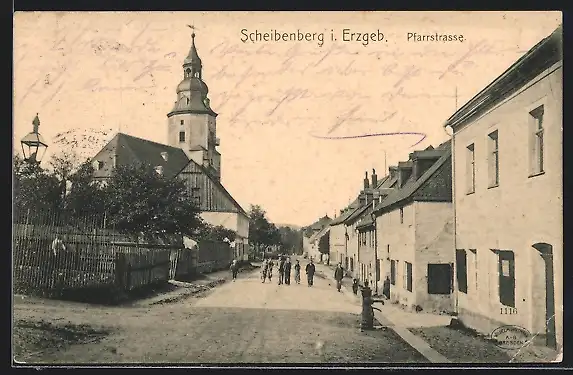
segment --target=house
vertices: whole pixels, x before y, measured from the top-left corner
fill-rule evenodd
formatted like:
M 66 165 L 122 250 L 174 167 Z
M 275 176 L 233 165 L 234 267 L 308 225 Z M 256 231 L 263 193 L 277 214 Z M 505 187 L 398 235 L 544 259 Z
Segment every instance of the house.
M 373 170 L 370 182 L 367 171 L 363 183 L 363 188 L 354 202 L 351 203 L 346 209 L 341 211 L 341 216 L 335 219 L 331 224 L 331 250 L 335 250 L 335 257 L 331 257 L 331 259 L 341 263 L 347 271 L 347 275 L 354 277 L 358 277 L 360 272 L 358 265 L 359 251 L 359 235 L 357 229 L 357 225 L 362 218 L 370 214 L 374 203 L 379 200 L 380 196 L 379 188 L 385 181 L 385 179 L 379 181 L 375 170 Z
M 374 210 L 377 254 L 382 281 L 388 276 L 390 280 L 390 300 L 412 309 L 432 311 L 453 311 L 453 265 L 454 257 L 452 249 L 453 237 L 453 223 L 451 157 L 450 143 L 446 142 L 435 149 L 430 147 L 425 150 L 411 153 L 408 161 L 399 162 L 397 167 L 390 167 L 390 179 L 397 179 L 393 189 Z
M 366 280 L 376 294 L 382 291 L 382 285 L 383 281 L 380 267 L 382 263 L 379 258 L 382 254 L 378 255 L 378 249 L 376 242 L 375 218 L 373 217 L 372 212 L 377 209 L 389 193 L 392 192 L 397 183 L 396 173 L 394 167 L 391 167 L 390 174 L 382 178 L 376 189 L 379 194 L 378 200 L 374 200 L 374 206 L 369 209 L 367 214 L 361 219 L 356 226 L 358 233 L 358 279 L 363 286 Z
M 451 128 L 455 180 L 454 187 L 457 313 L 462 323 L 487 335 L 501 325 L 515 325 L 524 327 L 545 345 L 556 348 L 563 346 L 563 225 L 562 116 L 563 92 L 562 27 L 536 45 L 448 119 L 445 126 Z
M 111 176 L 113 170 L 116 166 L 143 163 L 153 166 L 157 172 L 167 178 L 180 178 L 184 180 L 190 196 L 195 200 L 201 211 L 201 217 L 208 223 L 215 226 L 220 225 L 236 232 L 237 236 L 234 244 L 235 258 L 243 260 L 248 260 L 248 248 L 249 216 L 221 183 L 221 155 L 216 148 L 221 142 L 216 136 L 216 113 L 212 110 L 207 96 L 208 88 L 202 78 L 202 62 L 198 55 L 195 43 L 195 36 L 193 32 L 190 51 L 183 63 L 183 79 L 176 88 L 177 99 L 172 110 L 168 113 L 166 131 L 168 138 L 168 144 L 163 144 L 119 133 L 92 158 L 95 180 L 104 181 Z
M 328 215 L 325 215 L 312 224 L 306 227 L 302 228 L 303 238 L 303 252 L 314 259 L 320 259 L 320 254 L 317 249 L 314 248 L 311 242 L 311 238 L 312 238 L 321 231 L 324 227 L 328 226 L 332 220 Z
M 330 230 L 330 225 L 326 224 L 321 230 L 311 237 L 309 241 L 310 243 L 311 249 L 309 253 L 310 258 L 320 262 L 329 262 L 330 248 L 330 238 L 329 234 Z

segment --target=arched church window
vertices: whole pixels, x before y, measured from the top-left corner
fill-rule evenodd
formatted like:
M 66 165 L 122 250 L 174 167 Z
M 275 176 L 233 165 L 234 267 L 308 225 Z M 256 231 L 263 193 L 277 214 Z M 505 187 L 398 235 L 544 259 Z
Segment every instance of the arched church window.
M 186 69 L 185 73 L 185 77 L 190 77 L 191 73 L 191 70 L 190 69 Z
M 199 78 L 199 72 L 195 72 L 194 75 L 194 77 Z

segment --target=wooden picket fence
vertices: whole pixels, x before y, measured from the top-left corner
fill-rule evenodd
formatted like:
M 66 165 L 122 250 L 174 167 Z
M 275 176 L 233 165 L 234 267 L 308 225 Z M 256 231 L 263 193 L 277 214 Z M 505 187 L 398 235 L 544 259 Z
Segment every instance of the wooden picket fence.
M 186 249 L 181 238 L 176 236 L 169 238 L 154 238 L 151 244 L 140 236 L 126 235 L 105 227 L 105 222 L 95 218 L 85 218 L 80 220 L 58 217 L 49 213 L 36 213 L 27 217 L 22 215 L 13 225 L 13 283 L 15 293 L 38 294 L 46 296 L 59 296 L 71 291 L 75 292 L 95 288 L 109 288 L 119 293 L 127 292 L 173 279 L 188 279 L 200 273 L 205 273 L 228 268 L 233 258 L 233 251 L 227 243 L 214 241 L 200 241 L 195 249 Z M 54 251 L 53 244 L 57 237 L 65 247 Z
M 71 290 L 112 287 L 116 290 L 126 292 L 148 285 L 169 280 L 170 261 L 169 257 L 170 251 L 181 249 L 182 245 L 178 243 L 168 244 L 152 244 L 138 241 L 138 239 L 94 226 L 90 229 L 88 225 L 79 228 L 50 225 L 16 224 L 13 227 L 13 279 L 15 292 L 48 295 L 58 295 Z M 57 235 L 65 247 L 54 251 L 52 244 Z

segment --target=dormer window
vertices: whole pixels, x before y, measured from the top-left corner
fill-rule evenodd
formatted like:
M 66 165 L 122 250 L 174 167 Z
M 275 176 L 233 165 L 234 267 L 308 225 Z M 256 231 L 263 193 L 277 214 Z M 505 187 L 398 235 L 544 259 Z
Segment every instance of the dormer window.
M 168 161 L 168 153 L 166 152 L 161 152 L 161 157 L 166 161 Z
M 97 160 L 93 162 L 93 167 L 95 171 L 97 171 L 103 169 L 104 164 L 103 161 L 101 161 Z
M 159 175 L 163 175 L 163 166 L 156 166 L 155 169 L 156 173 Z

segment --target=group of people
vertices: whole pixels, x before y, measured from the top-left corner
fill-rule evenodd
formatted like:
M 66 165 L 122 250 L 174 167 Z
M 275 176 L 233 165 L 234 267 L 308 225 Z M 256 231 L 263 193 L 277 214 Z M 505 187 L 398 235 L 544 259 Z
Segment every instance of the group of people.
M 294 267 L 294 279 L 296 284 L 300 284 L 300 278 L 301 266 L 298 258 L 293 266 L 289 257 L 280 256 L 276 264 L 278 272 L 278 285 L 290 285 L 291 275 L 291 271 Z M 276 265 L 272 258 L 264 258 L 261 267 L 261 275 L 262 283 L 266 283 L 267 278 L 271 283 L 273 274 L 273 267 Z M 313 284 L 313 282 L 315 271 L 315 266 L 312 260 L 306 265 L 305 270 L 307 277 L 307 283 L 310 288 Z

